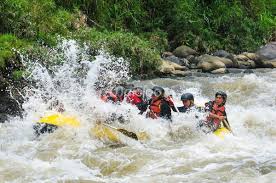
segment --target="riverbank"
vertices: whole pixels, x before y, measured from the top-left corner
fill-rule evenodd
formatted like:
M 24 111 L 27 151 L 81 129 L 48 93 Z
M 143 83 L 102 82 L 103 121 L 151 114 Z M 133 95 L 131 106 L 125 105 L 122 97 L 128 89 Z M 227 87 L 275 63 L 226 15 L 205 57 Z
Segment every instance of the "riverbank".
M 188 76 L 196 72 L 216 74 L 237 73 L 243 72 L 248 73 L 254 73 L 253 69 L 268 68 L 276 68 L 276 42 L 272 42 L 258 49 L 255 53 L 251 53 L 245 52 L 240 54 L 236 54 L 230 53 L 224 50 L 219 50 L 210 54 L 205 54 L 201 55 L 197 52 L 191 48 L 186 46 L 182 46 L 177 48 L 172 52 L 164 52 L 162 56 L 163 56 L 162 64 L 159 69 L 160 75 L 184 76 Z

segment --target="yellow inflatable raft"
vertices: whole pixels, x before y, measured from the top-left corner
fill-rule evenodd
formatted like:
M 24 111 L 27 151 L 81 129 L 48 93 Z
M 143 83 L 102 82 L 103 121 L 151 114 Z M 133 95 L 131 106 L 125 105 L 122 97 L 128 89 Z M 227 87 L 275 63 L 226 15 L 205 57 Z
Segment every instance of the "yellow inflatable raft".
M 91 134 L 97 138 L 103 140 L 108 140 L 116 143 L 120 142 L 120 138 L 121 134 L 125 134 L 123 133 L 122 133 L 115 128 L 109 125 L 105 125 L 101 123 L 98 123 L 90 130 Z M 138 132 L 140 133 L 136 133 L 138 140 L 143 141 L 147 140 L 149 139 L 149 135 L 145 132 Z M 130 132 L 133 133 L 135 132 Z M 127 129 L 126 131 L 128 131 Z
M 41 118 L 40 118 L 38 122 L 57 126 L 59 127 L 62 126 L 80 127 L 80 122 L 76 117 L 63 114 L 59 113 L 55 113 L 57 114 L 48 115 Z M 116 143 L 120 142 L 120 137 L 122 133 L 117 130 L 114 127 L 110 126 L 103 125 L 103 124 L 98 122 L 95 126 L 90 129 L 90 133 L 97 138 L 103 140 L 108 140 Z M 145 132 L 141 132 L 136 134 L 138 138 L 138 140 L 145 140 L 149 139 L 149 135 Z
M 229 130 L 224 127 L 220 127 L 222 128 L 218 128 L 216 131 L 212 132 L 217 136 L 223 139 L 225 138 L 223 137 L 227 134 L 231 133 Z
M 74 127 L 79 127 L 80 125 L 80 123 L 76 117 L 72 116 L 65 115 L 63 114 L 58 113 L 50 115 L 40 118 L 41 119 L 37 122 L 42 123 L 43 123 L 59 126 L 66 126 L 66 125 Z

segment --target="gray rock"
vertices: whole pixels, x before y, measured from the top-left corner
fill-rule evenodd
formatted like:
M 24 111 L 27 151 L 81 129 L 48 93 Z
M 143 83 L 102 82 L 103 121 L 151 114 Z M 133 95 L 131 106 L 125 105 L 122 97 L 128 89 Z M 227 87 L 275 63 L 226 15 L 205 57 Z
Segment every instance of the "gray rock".
M 212 54 L 213 56 L 222 57 L 228 58 L 230 55 L 231 54 L 224 50 L 218 50 L 216 51 Z
M 272 60 L 276 59 L 276 42 L 271 42 L 266 45 L 260 48 L 257 52 L 257 53 L 263 61 L 264 60 Z
M 181 65 L 181 61 L 180 58 L 177 57 L 173 55 L 171 56 L 165 57 L 164 60 L 167 60 L 175 63 Z
M 1 114 L 0 118 L 0 122 L 2 123 L 6 120 L 8 115 L 14 115 L 12 116 L 21 115 L 21 108 L 17 102 L 9 96 L 3 93 L 0 93 L 1 94 L 0 101 L 0 114 Z
M 187 46 L 183 45 L 184 46 L 177 47 L 173 52 L 174 55 L 181 58 L 184 58 L 190 55 L 196 55 L 197 53 L 196 51 L 191 48 Z

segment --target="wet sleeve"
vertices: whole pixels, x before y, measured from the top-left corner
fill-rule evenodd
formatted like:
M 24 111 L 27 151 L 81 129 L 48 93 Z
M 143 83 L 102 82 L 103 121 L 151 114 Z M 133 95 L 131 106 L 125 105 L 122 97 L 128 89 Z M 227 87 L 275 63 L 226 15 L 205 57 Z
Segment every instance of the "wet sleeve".
M 148 106 L 148 103 L 146 102 L 142 102 L 140 103 L 139 103 L 136 105 L 137 107 L 142 113 L 146 111 Z
M 179 112 L 184 113 L 186 112 L 186 109 L 183 107 L 177 107 Z
M 161 107 L 160 105 L 161 108 L 160 117 L 167 119 L 171 119 L 171 109 L 167 102 L 162 102 Z

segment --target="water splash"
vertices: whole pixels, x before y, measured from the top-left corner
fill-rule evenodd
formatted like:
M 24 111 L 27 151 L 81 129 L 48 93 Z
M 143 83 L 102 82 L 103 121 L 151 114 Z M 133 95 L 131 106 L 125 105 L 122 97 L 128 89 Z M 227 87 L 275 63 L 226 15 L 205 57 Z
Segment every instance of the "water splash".
M 47 52 L 45 58 L 34 59 L 23 55 L 23 61 L 29 72 L 27 79 L 36 83 L 24 89 L 25 101 L 23 105 L 25 113 L 23 119 L 13 117 L 8 123 L 0 124 L 0 180 L 8 182 L 52 182 L 65 181 L 80 182 L 84 181 L 105 182 L 204 182 L 212 182 L 255 182 L 273 182 L 275 175 L 276 149 L 275 145 L 276 129 L 274 124 L 276 119 L 275 108 L 276 104 L 274 95 L 276 87 L 275 71 L 255 74 L 205 78 L 157 79 L 145 81 L 135 81 L 134 84 L 150 88 L 156 85 L 164 86 L 167 94 L 172 94 L 177 106 L 182 105 L 179 99 L 182 93 L 189 92 L 195 94 L 195 103 L 202 106 L 207 100 L 212 100 L 217 90 L 224 90 L 228 93 L 227 110 L 228 117 L 236 136 L 228 135 L 224 141 L 212 135 L 203 135 L 197 132 L 195 126 L 195 113 L 185 114 L 174 113 L 172 125 L 173 137 L 167 135 L 170 132 L 167 121 L 147 119 L 142 115 L 138 115 L 138 110 L 134 107 L 127 104 L 116 105 L 100 102 L 98 89 L 109 88 L 119 83 L 127 81 L 130 77 L 127 62 L 120 58 L 114 58 L 104 52 L 92 57 L 87 46 L 81 46 L 72 40 L 63 40 L 56 49 L 52 49 Z M 135 131 L 147 131 L 153 138 L 144 144 L 122 137 L 122 141 L 129 146 L 110 146 L 95 138 L 89 134 L 89 130 L 97 118 L 104 119 L 112 113 L 120 113 L 128 119 L 128 123 L 123 127 Z M 63 127 L 49 135 L 42 135 L 39 139 L 35 139 L 31 125 L 47 112 L 51 112 L 50 105 L 57 100 L 63 103 L 67 113 L 78 117 L 82 124 L 80 128 Z

